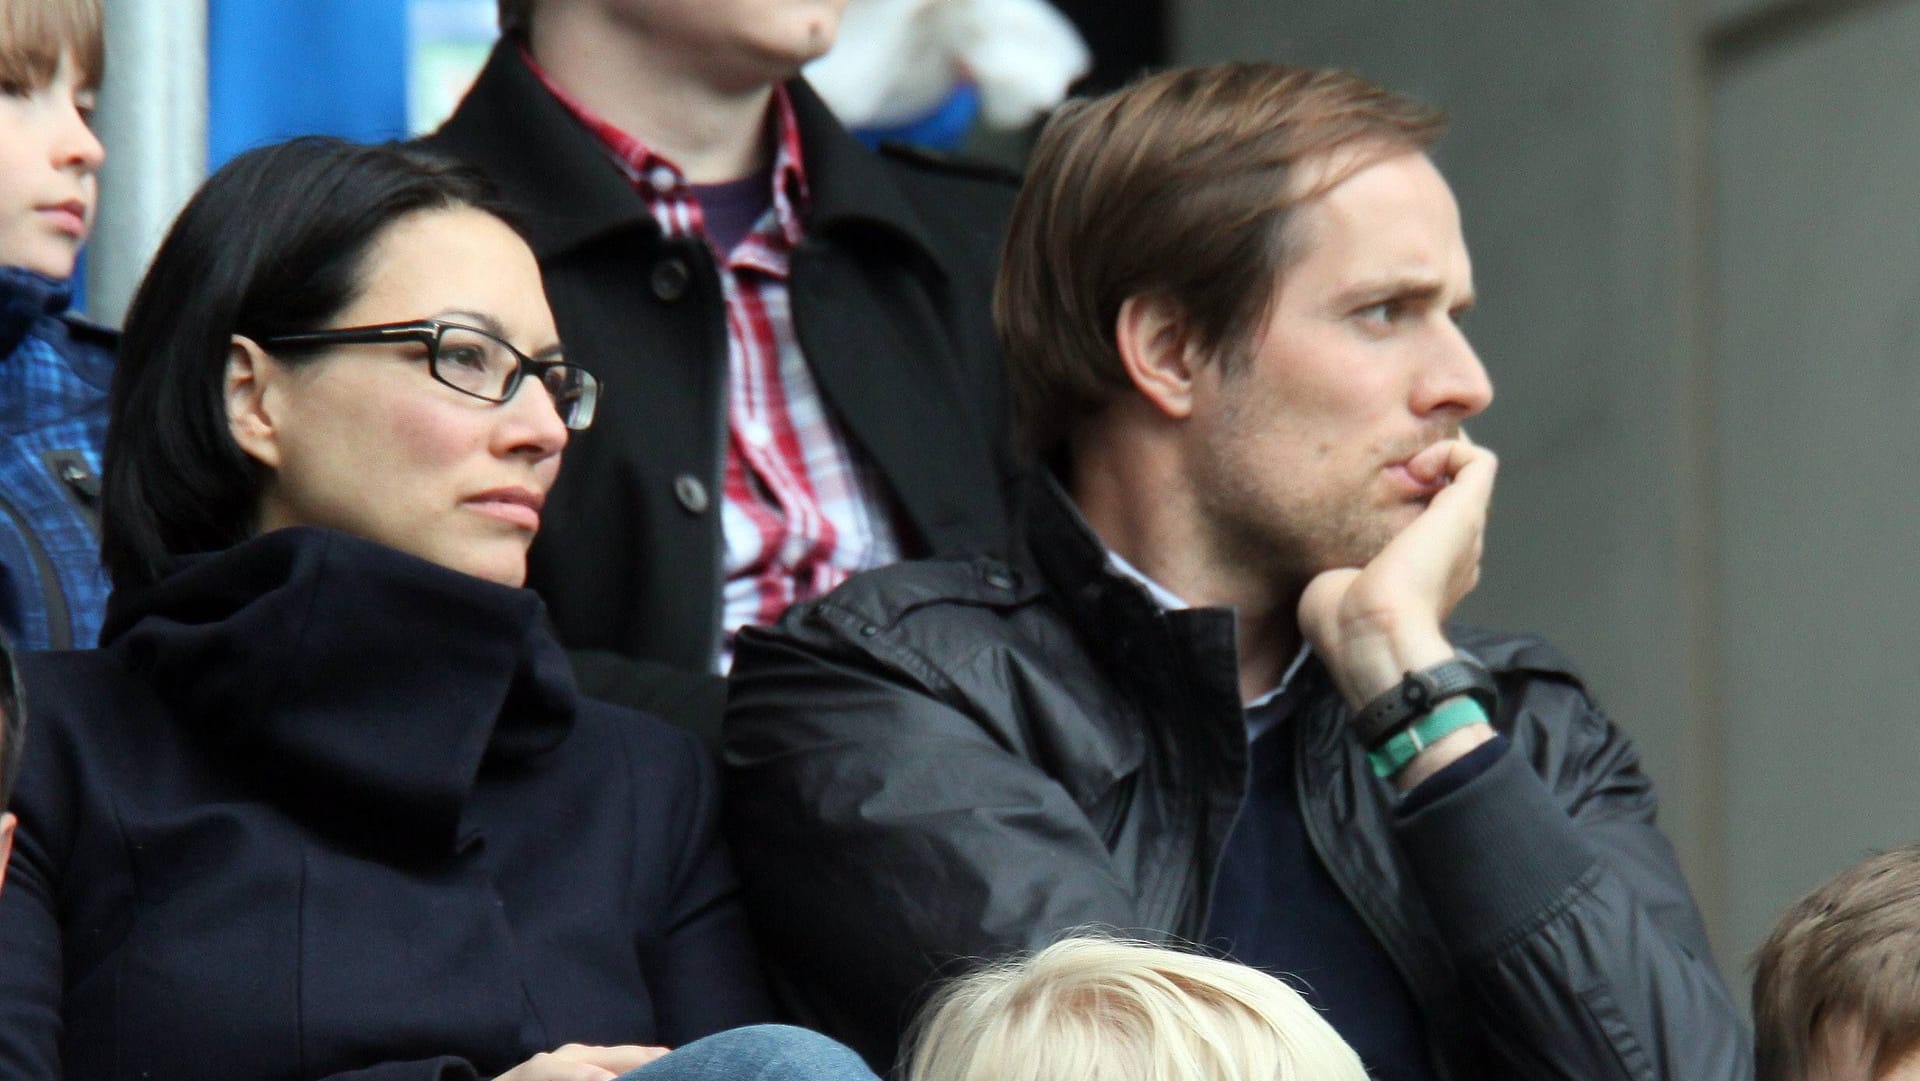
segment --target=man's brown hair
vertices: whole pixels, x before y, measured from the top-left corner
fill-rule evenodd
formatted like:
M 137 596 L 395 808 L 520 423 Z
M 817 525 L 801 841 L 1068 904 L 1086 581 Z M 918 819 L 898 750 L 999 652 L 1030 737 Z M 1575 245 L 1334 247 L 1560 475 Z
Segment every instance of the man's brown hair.
M 1104 97 L 1070 102 L 1057 111 L 1040 135 L 1010 222 L 994 299 L 994 312 L 1014 393 L 1017 427 L 1024 449 L 1046 455 L 1057 449 L 1079 421 L 1129 385 L 1115 345 L 1115 325 L 1121 306 L 1130 296 L 1159 296 L 1175 305 L 1185 320 L 1188 344 L 1232 372 L 1243 364 L 1272 299 L 1277 278 L 1289 258 L 1289 211 L 1387 153 L 1429 148 L 1446 127 L 1445 114 L 1347 72 L 1258 63 L 1232 63 L 1153 74 Z M 1304 191 L 1293 173 L 1304 162 L 1354 151 Z
M 102 0 L 0 0 L 0 82 L 31 88 L 43 87 L 53 79 L 63 52 L 70 52 L 79 86 L 91 89 L 99 87 L 104 74 L 104 46 Z
M 527 39 L 536 0 L 498 0 L 498 23 L 500 31 L 503 36 L 523 41 Z
M 1920 1047 L 1920 844 L 1911 844 L 1867 859 L 1799 900 L 1787 910 L 1755 957 L 1753 1001 L 1759 1081 L 1799 1081 L 1840 1025 L 1857 1024 L 1865 1053 L 1870 1056 L 1874 1077 Z

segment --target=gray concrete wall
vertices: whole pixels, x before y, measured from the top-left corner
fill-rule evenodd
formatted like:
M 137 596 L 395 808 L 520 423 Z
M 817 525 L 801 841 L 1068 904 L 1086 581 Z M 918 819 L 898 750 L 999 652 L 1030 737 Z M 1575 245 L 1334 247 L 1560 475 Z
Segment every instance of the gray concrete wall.
M 1790 899 L 1876 848 L 1920 837 L 1920 812 L 1912 779 L 1920 754 L 1920 676 L 1911 658 L 1920 637 L 1920 577 L 1912 569 L 1920 524 L 1920 155 L 1920 2 L 1842 5 L 1718 57 L 1712 89 L 1714 348 L 1715 398 L 1721 410 L 1716 466 L 1723 494 L 1722 674 L 1730 734 L 1727 750 L 1726 924 L 1735 940 L 1755 940 Z
M 88 315 L 97 320 L 117 327 L 153 253 L 175 216 L 206 174 L 206 0 L 106 0 L 104 28 L 109 59 L 95 126 L 109 153 L 101 177 L 100 206 L 88 258 Z

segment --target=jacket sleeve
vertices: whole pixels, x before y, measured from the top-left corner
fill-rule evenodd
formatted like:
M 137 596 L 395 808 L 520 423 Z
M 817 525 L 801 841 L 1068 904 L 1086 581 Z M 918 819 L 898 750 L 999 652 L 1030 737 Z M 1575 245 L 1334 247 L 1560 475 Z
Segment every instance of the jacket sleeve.
M 662 746 L 643 747 L 637 755 L 642 837 L 666 829 L 672 856 L 659 862 L 637 860 L 636 873 L 665 878 L 664 910 L 641 946 L 641 962 L 654 1007 L 658 1038 L 668 1046 L 677 1046 L 726 1029 L 771 1020 L 773 1013 L 730 856 L 720 835 L 719 780 L 711 753 L 685 733 L 662 731 Z M 656 793 L 675 792 L 664 823 L 654 820 L 663 802 Z M 650 892 L 647 886 L 636 884 L 636 891 Z
M 1595 1081 L 1745 1081 L 1754 1071 L 1749 1036 L 1709 953 L 1707 937 L 1671 847 L 1655 826 L 1656 798 L 1628 739 L 1570 681 L 1538 679 L 1525 683 L 1514 719 L 1514 747 L 1468 784 L 1398 819 L 1396 831 L 1427 904 L 1461 974 L 1499 1078 Z M 1567 717 L 1567 723 L 1543 723 L 1545 717 Z
M 883 1075 L 894 1063 L 899 1036 L 935 976 L 957 972 L 966 961 L 1044 945 L 1036 930 L 1091 925 L 1136 930 L 1135 904 L 1099 834 L 1066 790 L 929 686 L 831 643 L 749 632 L 739 638 L 724 733 L 729 829 L 746 881 L 751 914 L 768 957 L 777 998 L 802 1022 L 854 1047 Z

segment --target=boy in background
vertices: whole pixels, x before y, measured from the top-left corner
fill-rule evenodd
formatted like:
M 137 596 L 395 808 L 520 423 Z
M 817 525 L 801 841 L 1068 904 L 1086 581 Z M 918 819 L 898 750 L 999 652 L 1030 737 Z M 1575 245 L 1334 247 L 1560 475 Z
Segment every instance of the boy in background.
M 111 333 L 68 316 L 76 258 L 93 222 L 103 150 L 89 123 L 103 68 L 101 0 L 0 0 L 0 628 L 21 650 L 91 647 L 97 639 L 108 587 L 98 556 L 97 495 L 114 341 Z
M 1756 956 L 1753 1002 L 1760 1081 L 1920 1081 L 1920 844 L 1910 844 L 1859 863 L 1790 906 Z

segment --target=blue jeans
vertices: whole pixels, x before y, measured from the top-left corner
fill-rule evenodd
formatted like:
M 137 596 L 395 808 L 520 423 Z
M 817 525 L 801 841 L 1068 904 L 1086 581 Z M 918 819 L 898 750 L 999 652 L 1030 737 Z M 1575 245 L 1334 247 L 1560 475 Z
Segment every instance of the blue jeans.
M 718 1033 L 680 1047 L 671 1053 L 623 1076 L 619 1081 L 878 1081 L 857 1053 L 829 1038 L 803 1028 L 771 1024 L 749 1026 Z

